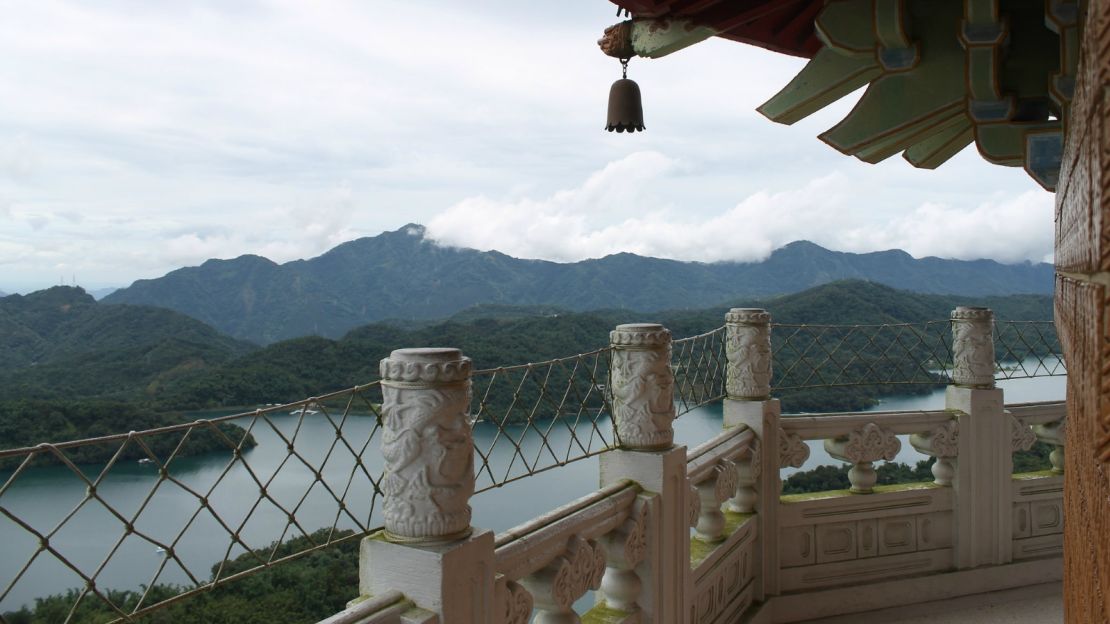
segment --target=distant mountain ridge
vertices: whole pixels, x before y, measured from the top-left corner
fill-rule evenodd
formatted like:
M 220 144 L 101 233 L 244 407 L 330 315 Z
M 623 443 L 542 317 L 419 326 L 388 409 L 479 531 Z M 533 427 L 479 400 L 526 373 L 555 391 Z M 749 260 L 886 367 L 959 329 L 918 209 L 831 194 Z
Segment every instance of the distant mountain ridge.
M 964 261 L 933 258 L 916 259 L 900 250 L 859 254 L 831 251 L 804 240 L 788 244 L 758 263 L 704 263 L 675 261 L 623 253 L 571 263 L 514 258 L 499 252 L 441 246 L 426 237 L 423 226 L 410 224 L 397 230 L 344 243 L 315 258 L 281 264 L 250 254 L 230 260 L 209 260 L 199 266 L 179 269 L 157 279 L 141 280 L 104 298 L 102 302 L 163 306 L 191 316 L 235 337 L 262 344 L 312 334 L 335 338 L 355 327 L 383 319 L 418 320 L 444 318 L 478 304 L 554 306 L 574 311 L 623 308 L 647 311 L 682 308 L 702 308 L 741 298 L 793 293 L 836 280 L 863 279 L 919 293 L 983 296 L 1026 293 L 1051 294 L 1053 286 L 1053 267 L 1046 263 L 1006 265 L 990 260 Z

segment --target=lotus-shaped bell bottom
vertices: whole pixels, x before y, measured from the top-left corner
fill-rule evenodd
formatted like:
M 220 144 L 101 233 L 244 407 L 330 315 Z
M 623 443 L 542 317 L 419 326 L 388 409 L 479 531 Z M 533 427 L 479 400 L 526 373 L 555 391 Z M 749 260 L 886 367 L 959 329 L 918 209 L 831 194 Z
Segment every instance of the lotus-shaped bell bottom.
M 627 78 L 623 78 L 613 83 L 609 94 L 607 131 L 628 132 L 644 131 L 641 93 L 637 83 Z

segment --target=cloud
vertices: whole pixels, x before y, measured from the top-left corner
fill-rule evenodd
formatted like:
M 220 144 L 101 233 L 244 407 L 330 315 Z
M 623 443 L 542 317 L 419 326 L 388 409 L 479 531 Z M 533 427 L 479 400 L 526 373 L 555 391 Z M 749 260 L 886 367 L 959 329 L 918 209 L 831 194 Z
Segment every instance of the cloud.
M 692 261 L 759 261 L 790 241 L 809 240 L 831 249 L 861 252 L 900 248 L 918 257 L 929 256 L 964 259 L 993 258 L 1003 262 L 1042 261 L 1051 256 L 1053 240 L 1052 196 L 1039 190 L 1000 196 L 975 206 L 924 203 L 909 212 L 896 206 L 885 210 L 860 201 L 860 182 L 837 171 L 788 188 L 758 190 L 718 214 L 704 217 L 686 207 L 660 201 L 672 179 L 684 175 L 677 161 L 655 152 L 640 152 L 610 163 L 575 188 L 562 190 L 544 198 L 493 199 L 483 196 L 464 199 L 434 217 L 428 224 L 428 236 L 444 245 L 498 250 L 514 256 L 570 261 L 628 251 L 644 255 Z
M 0 139 L 0 176 L 16 181 L 26 180 L 36 174 L 40 168 L 42 159 L 40 154 L 26 135 L 21 135 L 14 138 Z
M 1037 189 L 1014 195 L 1002 195 L 974 206 L 960 206 L 925 202 L 909 213 L 896 216 L 880 227 L 857 228 L 844 233 L 845 248 L 867 250 L 886 248 L 900 248 L 917 257 L 928 256 L 965 259 L 991 258 L 1006 263 L 1052 261 L 1054 240 L 1054 196 Z

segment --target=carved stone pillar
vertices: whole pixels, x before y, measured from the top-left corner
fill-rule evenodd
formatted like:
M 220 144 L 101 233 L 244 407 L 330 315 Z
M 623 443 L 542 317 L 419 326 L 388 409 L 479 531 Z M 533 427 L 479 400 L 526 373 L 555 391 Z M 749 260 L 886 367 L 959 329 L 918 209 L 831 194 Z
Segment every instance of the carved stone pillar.
M 658 324 L 622 324 L 609 334 L 612 349 L 611 382 L 614 426 L 621 448 L 631 450 L 656 450 L 670 448 L 673 444 L 673 421 L 675 417 L 673 372 L 670 365 L 671 351 L 671 336 L 669 330 Z
M 727 364 L 726 391 L 729 398 L 741 400 L 764 400 L 771 397 L 772 357 L 770 335 L 770 316 L 765 310 L 756 308 L 733 308 L 726 315 L 726 348 Z
M 471 361 L 455 348 L 398 349 L 381 362 L 382 390 L 382 450 L 386 470 L 382 481 L 384 529 L 363 539 L 360 545 L 359 582 L 360 598 L 397 590 L 423 610 L 436 614 L 441 624 L 469 624 L 475 621 L 488 621 L 495 603 L 494 574 L 494 542 L 492 532 L 470 528 L 471 510 L 468 503 L 474 489 L 473 442 L 468 414 Z
M 959 445 L 959 424 L 957 420 L 952 420 L 940 425 L 928 432 L 910 435 L 910 443 L 917 450 L 936 459 L 932 469 L 935 484 L 942 486 L 951 486 L 956 473 L 955 463 Z
M 626 324 L 617 326 L 611 333 L 612 361 L 610 369 L 610 385 L 612 393 L 613 424 L 619 447 L 600 456 L 601 486 L 605 486 L 627 480 L 637 483 L 646 491 L 658 494 L 658 522 L 652 523 L 646 539 L 646 555 L 635 571 L 641 584 L 636 600 L 646 622 L 683 622 L 685 617 L 685 571 L 689 564 L 688 513 L 690 500 L 686 475 L 686 450 L 684 446 L 674 446 L 672 423 L 675 416 L 673 374 L 670 367 L 671 339 L 670 332 L 658 324 Z M 627 586 L 621 594 L 632 594 Z
M 993 313 L 989 308 L 959 306 L 951 314 L 953 337 L 953 366 L 952 381 L 959 386 L 981 388 L 994 388 L 995 359 L 993 339 Z
M 471 361 L 457 349 L 441 348 L 398 349 L 381 361 L 382 391 L 382 451 L 385 463 L 383 515 L 386 536 L 397 541 L 447 541 L 464 537 L 470 532 L 471 509 L 468 502 L 474 490 L 473 441 L 468 414 L 469 406 Z
M 755 433 L 761 453 L 753 454 L 738 475 L 741 486 L 728 505 L 731 510 L 757 513 L 761 546 L 756 553 L 756 577 L 755 600 L 761 600 L 778 592 L 778 529 L 777 522 L 778 500 L 781 489 L 778 452 L 781 430 L 779 425 L 780 407 L 778 400 L 771 397 L 772 358 L 770 336 L 771 315 L 762 309 L 733 308 L 726 315 L 726 396 L 723 405 L 725 427 L 747 426 Z
M 901 443 L 893 433 L 880 427 L 874 423 L 869 423 L 854 431 L 848 435 L 825 441 L 824 445 L 826 450 L 832 457 L 850 462 L 854 465 L 849 471 L 850 491 L 855 493 L 870 494 L 877 479 L 872 463 L 881 459 L 893 460 L 901 448 Z
M 956 515 L 955 560 L 958 569 L 1009 563 L 1012 559 L 1012 490 L 1011 486 L 1013 421 L 1004 410 L 1003 391 L 995 387 L 994 378 L 993 313 L 987 308 L 959 307 L 952 312 L 953 350 L 953 384 L 946 389 L 946 409 L 955 415 L 959 434 L 955 439 L 958 459 L 955 463 L 955 475 L 950 479 L 954 492 L 954 510 Z

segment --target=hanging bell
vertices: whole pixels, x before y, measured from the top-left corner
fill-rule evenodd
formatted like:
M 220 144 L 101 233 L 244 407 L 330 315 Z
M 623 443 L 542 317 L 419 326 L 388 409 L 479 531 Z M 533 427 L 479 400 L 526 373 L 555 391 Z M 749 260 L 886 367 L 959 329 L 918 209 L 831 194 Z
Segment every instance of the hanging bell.
M 613 84 L 609 93 L 607 131 L 628 132 L 644 131 L 644 127 L 641 94 L 638 84 L 627 78 L 627 60 L 621 59 L 624 67 L 624 77 Z

